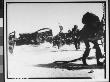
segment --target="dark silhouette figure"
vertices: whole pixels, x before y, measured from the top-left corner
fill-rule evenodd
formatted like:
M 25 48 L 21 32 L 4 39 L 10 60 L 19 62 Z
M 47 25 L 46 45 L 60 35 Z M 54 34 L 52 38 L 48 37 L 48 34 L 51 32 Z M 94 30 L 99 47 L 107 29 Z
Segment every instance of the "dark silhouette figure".
M 76 50 L 80 48 L 80 44 L 79 37 L 79 30 L 77 25 L 74 25 L 74 28 L 72 30 L 73 37 Z
M 60 32 L 58 33 L 62 33 L 63 27 L 59 22 L 58 25 L 59 23 Z
M 9 36 L 9 52 L 12 53 L 13 53 L 13 51 L 15 44 L 15 31 L 14 31 L 10 33 Z
M 86 48 L 86 49 L 83 55 L 82 60 L 83 64 L 86 65 L 87 65 L 86 60 L 86 59 L 88 56 L 90 52 L 90 46 L 89 42 L 92 42 L 94 45 L 95 50 L 96 48 L 96 53 L 97 65 L 99 66 L 103 64 L 98 60 L 102 57 L 102 55 L 101 50 L 98 43 L 98 39 L 94 39 L 100 30 L 102 30 L 101 23 L 99 19 L 99 17 L 94 14 L 87 12 L 87 13 L 83 15 L 82 22 L 84 25 L 84 26 L 80 32 L 80 39 L 84 41 Z

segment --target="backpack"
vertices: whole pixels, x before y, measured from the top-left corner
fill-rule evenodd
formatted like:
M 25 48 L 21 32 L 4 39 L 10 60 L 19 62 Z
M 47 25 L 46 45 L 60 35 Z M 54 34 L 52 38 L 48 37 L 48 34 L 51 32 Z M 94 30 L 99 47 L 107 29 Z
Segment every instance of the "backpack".
M 83 15 L 82 22 L 84 25 L 84 26 L 81 31 L 81 34 L 80 34 L 83 39 L 86 38 L 84 39 L 90 38 L 94 38 L 100 35 L 98 34 L 103 31 L 103 27 L 101 21 L 100 23 L 99 17 L 92 13 L 87 12 L 87 13 Z

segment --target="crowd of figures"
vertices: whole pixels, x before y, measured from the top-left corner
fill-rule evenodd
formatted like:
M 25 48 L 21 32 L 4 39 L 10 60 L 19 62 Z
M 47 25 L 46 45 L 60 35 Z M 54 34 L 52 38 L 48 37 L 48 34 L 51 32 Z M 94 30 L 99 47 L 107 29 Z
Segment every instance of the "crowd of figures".
M 76 49 L 79 49 L 80 41 L 79 32 L 80 32 L 77 25 L 74 25 L 74 29 L 73 27 L 72 30 L 68 30 L 68 31 L 67 33 L 63 33 L 60 29 L 60 31 L 57 35 L 53 36 L 52 30 L 48 28 L 44 28 L 37 31 L 33 33 L 27 33 L 19 34 L 19 38 L 15 38 L 15 31 L 9 34 L 9 45 L 13 45 L 14 46 L 16 42 L 16 45 L 23 45 L 27 44 L 25 45 L 31 44 L 40 45 L 41 43 L 48 42 L 52 44 L 54 45 L 52 46 L 57 46 L 59 48 L 64 45 L 69 45 L 74 44 Z
M 73 27 L 72 30 L 68 30 L 67 34 L 62 32 L 63 28 L 63 27 L 60 23 L 59 25 L 60 31 L 57 35 L 53 36 L 52 31 L 52 29 L 46 28 L 41 29 L 33 33 L 29 33 L 19 34 L 19 38 L 15 38 L 15 31 L 9 34 L 9 45 L 13 47 L 13 49 L 16 42 L 16 45 L 33 44 L 40 45 L 41 43 L 48 42 L 52 44 L 54 45 L 52 46 L 57 46 L 58 48 L 58 50 L 61 46 L 65 45 L 69 45 L 74 44 L 76 49 L 79 49 L 80 47 L 80 42 L 84 42 L 86 47 L 86 49 L 83 55 L 83 56 L 82 60 L 85 65 L 87 65 L 86 60 L 87 56 L 88 57 L 90 50 L 90 46 L 89 42 L 92 42 L 94 45 L 95 50 L 96 48 L 96 52 L 97 64 L 100 65 L 99 58 L 103 56 L 102 55 L 98 42 L 98 40 L 100 40 L 104 39 L 105 42 L 104 36 L 105 38 L 105 31 L 104 26 L 105 28 L 104 19 L 101 19 L 104 21 L 100 21 L 99 18 L 99 17 L 92 13 L 87 12 L 87 13 L 83 15 L 82 22 L 84 25 L 84 27 L 80 30 L 79 30 L 77 25 L 74 25 L 74 29 Z M 10 50 L 10 47 L 9 48 Z
M 72 30 L 68 30 L 68 33 L 63 33 L 61 29 L 58 35 L 57 33 L 57 35 L 53 37 L 53 46 L 57 45 L 58 47 L 59 48 L 64 45 L 69 45 L 74 44 L 76 49 L 77 49 L 81 48 L 79 47 L 80 43 L 79 36 L 79 32 L 80 32 L 77 25 L 74 25 L 74 29 L 73 27 Z M 61 27 L 60 25 L 59 27 Z M 63 27 L 63 26 L 62 25 L 62 27 Z

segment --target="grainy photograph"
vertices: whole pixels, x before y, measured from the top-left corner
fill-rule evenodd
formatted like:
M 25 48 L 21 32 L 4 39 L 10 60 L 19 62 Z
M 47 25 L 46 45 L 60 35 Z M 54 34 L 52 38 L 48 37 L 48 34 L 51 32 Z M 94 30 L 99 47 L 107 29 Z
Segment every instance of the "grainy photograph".
M 31 2 L 25 3 L 27 2 L 7 2 L 6 5 L 6 56 L 5 54 L 6 62 L 6 68 L 7 76 L 5 76 L 9 79 L 41 79 L 45 78 L 46 79 L 69 79 L 106 79 L 106 54 L 106 41 L 106 2 Z

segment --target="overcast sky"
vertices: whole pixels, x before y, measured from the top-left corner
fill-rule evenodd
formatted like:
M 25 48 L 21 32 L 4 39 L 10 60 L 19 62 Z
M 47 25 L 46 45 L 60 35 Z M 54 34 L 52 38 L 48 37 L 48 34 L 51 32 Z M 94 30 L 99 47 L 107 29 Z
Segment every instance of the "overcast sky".
M 9 3 L 7 7 L 7 14 L 8 28 L 8 32 L 12 32 L 14 29 L 17 33 L 17 36 L 20 33 L 29 33 L 37 31 L 38 29 L 45 28 L 51 28 L 53 32 L 54 35 L 58 33 L 59 31 L 58 23 L 59 21 L 64 28 L 63 32 L 67 32 L 67 30 L 72 29 L 74 25 L 78 25 L 78 26 L 80 30 L 83 26 L 82 22 L 81 20 L 83 15 L 87 12 L 91 12 L 99 16 L 100 19 L 100 21 L 103 15 L 103 8 L 102 3 Z

